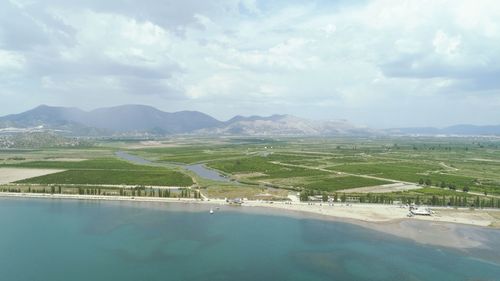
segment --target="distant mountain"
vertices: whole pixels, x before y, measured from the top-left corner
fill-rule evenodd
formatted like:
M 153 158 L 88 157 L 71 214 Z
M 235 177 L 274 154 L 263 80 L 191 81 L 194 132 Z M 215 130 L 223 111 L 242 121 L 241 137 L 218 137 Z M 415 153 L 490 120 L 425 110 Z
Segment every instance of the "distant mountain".
M 215 119 L 208 115 L 194 111 L 185 111 L 170 113 L 161 111 L 153 107 L 141 105 L 128 105 L 106 108 L 102 108 L 90 111 L 83 111 L 77 108 L 55 107 L 42 105 L 31 110 L 18 114 L 8 115 L 0 118 L 0 128 L 23 128 L 36 127 L 38 131 L 41 128 L 52 130 L 56 130 L 81 135 L 107 135 L 119 133 L 148 133 L 160 135 L 186 133 L 205 128 L 218 126 L 223 123 Z
M 97 109 L 90 111 L 84 111 L 77 108 L 42 105 L 22 113 L 0 117 L 0 135 L 23 133 L 46 132 L 53 132 L 76 136 L 107 136 L 126 135 L 131 136 L 154 135 L 158 136 L 182 134 L 219 135 L 276 136 L 336 136 L 340 135 L 351 136 L 388 135 L 422 135 L 426 136 L 443 135 L 500 135 L 500 125 L 492 126 L 457 125 L 444 128 L 424 127 L 375 130 L 354 125 L 345 120 L 325 121 L 315 121 L 288 115 L 254 116 L 236 116 L 225 122 L 216 119 L 206 114 L 195 111 L 165 112 L 150 106 L 140 105 L 127 105 Z
M 35 108 L 19 114 L 8 115 L 0 118 L 0 121 L 3 127 L 20 127 L 36 127 L 50 124 L 52 126 L 56 127 L 65 126 L 74 123 L 74 120 L 80 119 L 87 113 L 77 108 L 54 107 L 42 105 Z
M 475 125 L 455 125 L 453 126 L 447 127 L 441 130 L 448 134 L 467 135 L 500 135 L 500 125 L 477 126 Z
M 273 115 L 266 117 L 254 115 L 246 117 L 244 116 L 238 115 L 225 122 L 227 125 L 239 122 L 244 122 L 259 121 L 277 121 L 281 119 L 286 117 L 288 115 Z
M 18 114 L 13 114 L 2 117 L 0 117 L 0 131 L 11 132 L 17 131 L 24 132 L 34 132 L 53 131 L 76 135 L 86 135 L 90 136 L 95 135 L 104 135 L 110 133 L 104 130 L 87 126 L 78 121 L 82 120 L 88 113 L 77 108 L 53 107 L 45 105 L 41 105 L 31 110 Z
M 373 132 L 365 127 L 358 127 L 343 120 L 337 121 L 315 121 L 304 119 L 289 115 L 273 115 L 267 117 L 255 116 L 245 117 L 241 116 L 237 116 L 229 120 L 217 128 L 203 129 L 197 132 L 202 134 L 243 135 L 253 135 L 270 136 L 277 135 L 300 136 L 318 136 L 341 135 L 367 135 Z
M 216 135 L 262 135 L 317 136 L 340 135 L 367 135 L 374 132 L 366 128 L 355 126 L 345 121 L 314 121 L 300 118 L 289 115 L 274 115 L 266 117 L 258 116 L 237 116 L 225 122 L 220 121 L 206 114 L 195 111 L 183 111 L 171 113 L 161 111 L 153 107 L 141 105 L 128 105 L 84 111 L 77 108 L 57 107 L 43 105 L 22 113 L 9 115 L 0 118 L 0 133 L 57 131 L 73 135 L 88 136 L 149 134 L 154 135 L 191 134 Z
M 175 134 L 192 132 L 199 129 L 218 126 L 221 122 L 206 114 L 195 111 L 183 111 L 171 113 L 161 111 L 153 107 L 141 105 L 124 105 L 122 106 L 92 110 L 83 120 L 77 120 L 81 123 L 91 127 L 106 129 L 119 132 L 150 132 L 160 134 Z
M 456 125 L 443 128 L 425 127 L 403 128 L 389 129 L 385 131 L 390 134 L 411 135 L 451 135 L 474 136 L 487 136 L 500 135 L 500 125 L 492 125 L 482 126 L 462 124 L 460 125 Z

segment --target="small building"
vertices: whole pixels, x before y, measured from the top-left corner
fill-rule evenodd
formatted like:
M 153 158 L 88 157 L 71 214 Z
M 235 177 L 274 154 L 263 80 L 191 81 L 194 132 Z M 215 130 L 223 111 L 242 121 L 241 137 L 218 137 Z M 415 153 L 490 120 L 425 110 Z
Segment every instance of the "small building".
M 308 196 L 308 201 L 318 202 L 322 202 L 323 200 L 323 196 L 321 195 L 315 195 L 311 196 Z
M 244 201 L 240 198 L 234 198 L 232 199 L 226 199 L 226 202 L 230 204 L 236 204 L 241 205 L 243 202 Z
M 353 203 L 359 203 L 360 201 L 360 197 L 347 196 L 346 198 L 346 202 Z
M 411 207 L 410 209 L 410 213 L 413 215 L 419 215 L 430 216 L 432 213 L 430 209 L 426 207 Z

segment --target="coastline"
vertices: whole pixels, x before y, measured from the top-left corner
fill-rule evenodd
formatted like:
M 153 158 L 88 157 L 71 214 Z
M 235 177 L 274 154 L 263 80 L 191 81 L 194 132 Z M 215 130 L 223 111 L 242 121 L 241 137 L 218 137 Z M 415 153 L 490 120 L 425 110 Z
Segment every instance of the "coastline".
M 219 206 L 223 211 L 227 210 L 254 213 L 266 215 L 291 216 L 297 218 L 317 219 L 329 221 L 343 222 L 357 225 L 366 228 L 398 237 L 412 240 L 418 243 L 465 250 L 483 246 L 486 239 L 482 232 L 486 230 L 496 230 L 490 225 L 498 225 L 498 220 L 488 213 L 497 211 L 500 217 L 500 210 L 478 210 L 472 211 L 463 209 L 432 208 L 436 212 L 431 216 L 406 217 L 408 209 L 392 205 L 370 204 L 347 204 L 335 203 L 333 207 L 328 204 L 319 204 L 297 203 L 287 204 L 283 202 L 245 201 L 244 205 L 229 209 L 230 205 L 225 200 L 217 199 L 203 200 L 191 198 L 126 197 L 122 196 L 110 196 L 59 194 L 13 193 L 1 192 L 0 197 L 4 198 L 47 199 L 104 201 L 113 202 L 162 203 L 180 203 L 198 205 L 200 211 L 204 211 L 206 206 Z

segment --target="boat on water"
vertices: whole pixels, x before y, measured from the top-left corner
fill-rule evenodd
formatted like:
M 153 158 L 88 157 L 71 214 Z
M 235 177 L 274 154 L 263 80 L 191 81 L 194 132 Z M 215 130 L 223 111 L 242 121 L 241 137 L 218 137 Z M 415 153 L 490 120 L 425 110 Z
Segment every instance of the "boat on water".
M 209 212 L 211 214 L 215 213 L 214 212 L 212 208 L 211 208 Z

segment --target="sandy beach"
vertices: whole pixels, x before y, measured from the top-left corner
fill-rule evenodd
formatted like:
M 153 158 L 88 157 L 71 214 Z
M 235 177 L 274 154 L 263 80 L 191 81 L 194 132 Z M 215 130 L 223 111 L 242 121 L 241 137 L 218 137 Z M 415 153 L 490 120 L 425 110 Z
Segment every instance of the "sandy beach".
M 25 179 L 30 178 L 51 174 L 60 172 L 65 171 L 60 169 L 46 169 L 26 168 L 0 168 L 0 184 L 5 184 Z
M 330 220 L 350 223 L 400 237 L 410 239 L 420 243 L 463 249 L 479 247 L 483 244 L 480 229 L 491 229 L 491 226 L 499 226 L 500 210 L 481 210 L 433 208 L 434 214 L 430 216 L 419 216 L 407 218 L 408 209 L 393 205 L 369 204 L 345 204 L 340 203 L 328 204 L 295 202 L 291 203 L 258 201 L 245 201 L 242 206 L 230 206 L 225 200 L 219 199 L 204 200 L 188 198 L 165 198 L 112 196 L 53 194 L 11 193 L 0 193 L 0 197 L 23 198 L 59 199 L 84 200 L 119 201 L 151 203 L 181 203 L 197 205 L 200 211 L 208 210 L 216 206 L 220 207 L 220 211 L 226 210 L 248 212 L 270 215 L 281 215 L 305 218 Z
M 365 227 L 391 235 L 412 240 L 419 243 L 461 249 L 477 248 L 483 246 L 486 239 L 481 230 L 497 228 L 500 220 L 500 210 L 480 210 L 437 208 L 431 208 L 435 212 L 430 216 L 416 216 L 408 218 L 408 209 L 393 205 L 369 204 L 333 204 L 333 206 L 325 204 L 292 203 L 294 204 L 258 202 L 245 202 L 245 207 L 259 207 L 263 209 L 272 210 L 279 214 L 294 213 L 302 217 L 305 215 L 309 218 L 317 218 L 345 222 Z

